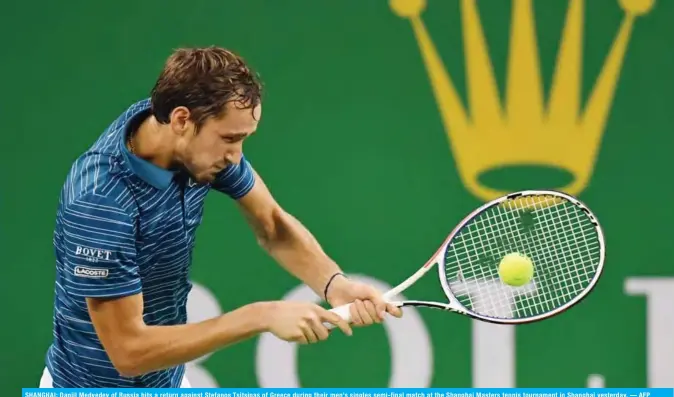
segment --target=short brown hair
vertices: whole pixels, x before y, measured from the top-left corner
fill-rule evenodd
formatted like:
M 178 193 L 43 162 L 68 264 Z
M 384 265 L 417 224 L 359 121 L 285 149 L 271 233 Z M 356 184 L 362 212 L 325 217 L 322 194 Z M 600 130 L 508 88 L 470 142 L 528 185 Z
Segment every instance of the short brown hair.
M 228 102 L 235 101 L 240 108 L 255 108 L 261 101 L 262 87 L 257 75 L 247 66 L 243 58 L 224 48 L 212 46 L 204 48 L 179 48 L 167 60 L 151 92 L 152 113 L 160 123 L 168 123 L 172 110 L 179 106 L 186 106 L 190 111 L 192 120 L 198 128 L 210 117 L 218 118 L 224 115 L 225 107 Z

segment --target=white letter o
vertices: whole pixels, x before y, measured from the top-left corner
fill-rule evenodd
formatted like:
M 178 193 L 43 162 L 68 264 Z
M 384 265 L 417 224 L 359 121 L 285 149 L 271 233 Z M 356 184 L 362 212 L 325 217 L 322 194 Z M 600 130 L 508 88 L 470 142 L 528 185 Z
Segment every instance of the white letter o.
M 407 307 L 401 319 L 389 318 L 383 324 L 388 337 L 389 345 L 391 349 L 391 374 L 388 387 L 393 388 L 426 388 L 430 386 L 433 366 L 432 347 L 428 333 L 424 323 L 416 309 Z M 256 372 L 259 388 L 297 388 L 301 387 L 298 376 L 297 349 L 296 344 L 282 341 L 270 333 L 261 334 L 257 345 L 256 358 Z M 310 288 L 303 284 L 298 286 L 285 295 L 283 299 L 291 301 L 311 301 L 318 302 L 319 298 Z M 369 284 L 383 292 L 392 288 L 388 285 L 379 280 L 363 275 L 350 275 L 350 277 Z M 403 300 L 401 295 L 398 299 Z
M 193 287 L 188 296 L 187 307 L 187 323 L 194 323 L 207 320 L 218 316 L 222 314 L 222 309 L 217 299 L 208 288 L 198 283 L 193 282 Z M 208 353 L 186 364 L 186 371 L 185 375 L 192 387 L 205 388 L 215 388 L 220 387 L 211 373 L 205 368 L 200 365 L 210 357 L 213 353 Z

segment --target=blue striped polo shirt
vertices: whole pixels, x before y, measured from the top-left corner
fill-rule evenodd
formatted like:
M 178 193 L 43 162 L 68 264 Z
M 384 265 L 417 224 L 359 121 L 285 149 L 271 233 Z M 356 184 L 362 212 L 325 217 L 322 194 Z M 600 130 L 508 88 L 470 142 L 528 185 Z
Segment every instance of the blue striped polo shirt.
M 229 166 L 219 173 L 215 181 L 208 185 L 198 185 L 185 178 L 136 157 L 127 150 L 125 142 L 130 127 L 150 114 L 150 101 L 146 99 L 130 106 L 105 130 L 92 147 L 79 157 L 72 166 L 61 191 L 53 237 L 56 261 L 55 295 L 53 317 L 53 340 L 46 357 L 47 368 L 52 376 L 54 387 L 142 387 L 179 387 L 185 370 L 183 365 L 134 377 L 123 377 L 116 371 L 97 336 L 87 310 L 86 297 L 116 298 L 143 292 L 144 298 L 143 320 L 149 325 L 173 325 L 187 323 L 186 302 L 191 286 L 188 276 L 196 230 L 202 219 L 205 195 L 213 188 L 236 200 L 253 188 L 254 180 L 252 169 L 244 156 L 239 164 Z

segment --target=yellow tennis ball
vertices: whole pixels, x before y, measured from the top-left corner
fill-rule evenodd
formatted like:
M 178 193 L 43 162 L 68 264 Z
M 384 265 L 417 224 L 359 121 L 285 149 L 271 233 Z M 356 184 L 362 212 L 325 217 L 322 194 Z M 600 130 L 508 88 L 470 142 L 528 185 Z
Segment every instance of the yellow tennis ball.
M 533 277 L 534 269 L 533 262 L 526 255 L 518 253 L 509 253 L 503 257 L 499 265 L 498 273 L 503 282 L 511 286 L 522 286 L 530 282 Z

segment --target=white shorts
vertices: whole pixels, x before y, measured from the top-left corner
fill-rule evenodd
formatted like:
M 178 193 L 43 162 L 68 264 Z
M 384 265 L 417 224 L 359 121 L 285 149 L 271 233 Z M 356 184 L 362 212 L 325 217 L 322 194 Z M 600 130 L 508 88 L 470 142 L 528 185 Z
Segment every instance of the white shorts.
M 39 388 L 53 388 L 53 380 L 47 368 L 45 367 L 40 381 Z M 183 377 L 180 388 L 191 388 L 191 386 L 186 376 L 183 376 Z

